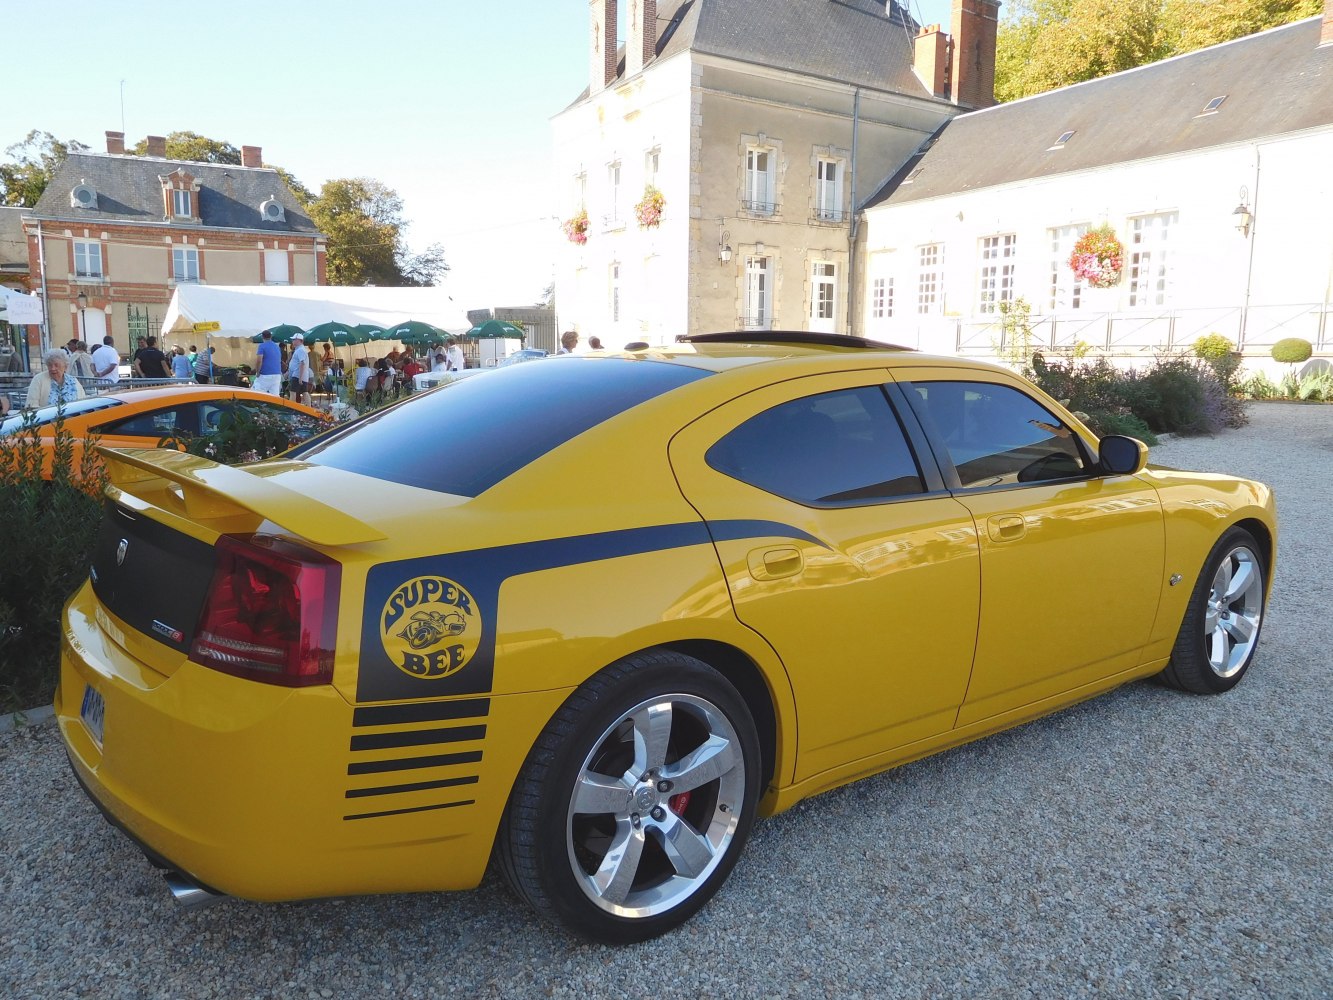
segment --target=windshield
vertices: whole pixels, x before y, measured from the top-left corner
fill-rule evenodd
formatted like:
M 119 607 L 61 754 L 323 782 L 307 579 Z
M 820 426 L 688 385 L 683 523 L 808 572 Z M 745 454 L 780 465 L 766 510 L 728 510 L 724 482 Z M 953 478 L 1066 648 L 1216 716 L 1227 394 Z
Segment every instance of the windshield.
M 566 441 L 625 410 L 710 374 L 703 370 L 675 364 L 633 359 L 559 358 L 543 364 L 516 364 L 480 377 L 461 380 L 373 414 L 288 452 L 286 458 L 324 465 L 380 479 L 463 496 L 475 496 Z
M 62 407 L 50 406 L 11 413 L 0 425 L 0 436 L 14 433 L 26 426 L 38 427 L 52 423 L 61 415 L 66 418 L 122 405 L 122 400 L 104 397 L 92 397 L 72 401 Z

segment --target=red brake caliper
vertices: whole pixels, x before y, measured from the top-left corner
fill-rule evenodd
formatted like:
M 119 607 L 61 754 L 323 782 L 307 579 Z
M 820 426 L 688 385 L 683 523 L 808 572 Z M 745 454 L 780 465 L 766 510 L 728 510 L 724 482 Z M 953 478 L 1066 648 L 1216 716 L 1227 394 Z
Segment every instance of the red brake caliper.
M 669 797 L 668 803 L 670 810 L 677 815 L 683 815 L 689 803 L 691 795 L 691 791 L 685 791 Z

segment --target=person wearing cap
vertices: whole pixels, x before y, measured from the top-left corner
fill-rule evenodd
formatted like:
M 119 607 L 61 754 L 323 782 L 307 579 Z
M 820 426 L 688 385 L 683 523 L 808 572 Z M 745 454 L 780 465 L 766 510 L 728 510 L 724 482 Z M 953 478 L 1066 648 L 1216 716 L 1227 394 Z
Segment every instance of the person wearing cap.
M 287 371 L 289 389 L 293 398 L 298 402 L 302 401 L 303 394 L 308 394 L 311 390 L 312 375 L 308 349 L 304 345 L 303 334 L 298 332 L 291 337 L 293 348 Z
M 281 355 L 278 345 L 273 342 L 271 329 L 262 331 L 256 357 L 254 387 L 258 391 L 276 396 L 281 395 L 282 367 Z

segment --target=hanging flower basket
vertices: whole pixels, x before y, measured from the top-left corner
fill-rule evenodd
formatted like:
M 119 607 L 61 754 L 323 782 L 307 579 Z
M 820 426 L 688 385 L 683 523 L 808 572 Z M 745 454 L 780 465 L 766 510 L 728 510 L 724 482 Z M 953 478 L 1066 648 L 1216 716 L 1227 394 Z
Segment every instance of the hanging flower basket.
M 586 244 L 588 237 L 589 219 L 586 209 L 582 209 L 579 213 L 562 224 L 563 231 L 570 242 L 581 245 Z
M 662 211 L 665 205 L 665 199 L 661 191 L 651 185 L 646 185 L 643 198 L 635 207 L 635 211 L 639 227 L 643 229 L 656 227 L 660 224 Z
M 1120 279 L 1124 258 L 1124 248 L 1109 225 L 1103 225 L 1089 231 L 1079 238 L 1069 259 L 1069 265 L 1076 277 L 1094 288 L 1108 288 L 1117 284 Z

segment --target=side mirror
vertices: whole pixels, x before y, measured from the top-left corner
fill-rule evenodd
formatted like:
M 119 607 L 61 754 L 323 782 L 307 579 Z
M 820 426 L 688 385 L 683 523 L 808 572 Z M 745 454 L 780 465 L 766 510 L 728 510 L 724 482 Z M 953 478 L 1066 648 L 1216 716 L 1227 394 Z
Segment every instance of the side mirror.
M 1134 475 L 1142 471 L 1147 464 L 1148 448 L 1143 442 L 1131 437 L 1119 435 L 1112 435 L 1099 439 L 1099 467 L 1104 474 L 1113 475 Z

